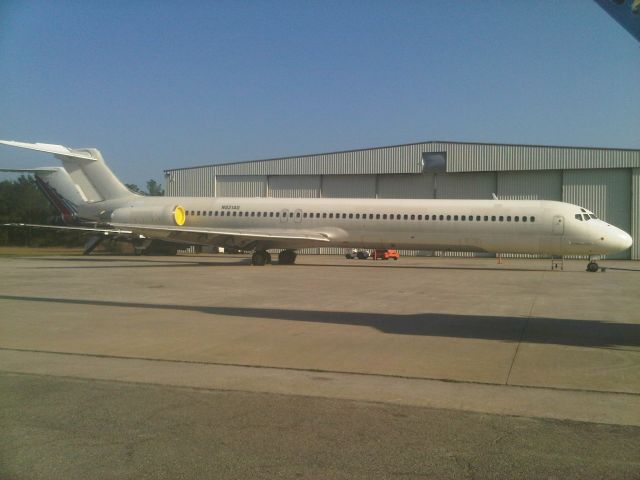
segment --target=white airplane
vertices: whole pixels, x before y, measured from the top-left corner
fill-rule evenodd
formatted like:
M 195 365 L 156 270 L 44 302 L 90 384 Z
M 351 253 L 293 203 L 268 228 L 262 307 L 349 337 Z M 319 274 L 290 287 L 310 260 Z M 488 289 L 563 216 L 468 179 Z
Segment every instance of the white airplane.
M 629 249 L 633 240 L 626 232 L 599 219 L 591 212 L 579 206 L 556 201 L 498 200 L 458 200 L 261 198 L 152 197 L 135 194 L 125 187 L 106 165 L 97 149 L 72 149 L 58 145 L 1 141 L 0 144 L 52 153 L 62 161 L 63 166 L 5 171 L 33 172 L 39 185 L 70 226 L 63 227 L 26 224 L 21 226 L 80 230 L 97 234 L 88 244 L 85 253 L 89 253 L 103 238 L 111 236 L 132 241 L 140 247 L 149 247 L 154 241 L 175 249 L 181 245 L 211 245 L 253 251 L 252 265 L 263 265 L 271 261 L 270 249 L 281 249 L 278 258 L 280 264 L 294 264 L 297 249 L 311 247 L 355 247 L 434 250 L 540 254 L 553 256 L 584 255 L 590 258 L 587 270 L 596 272 L 599 267 L 595 261 L 601 255 Z

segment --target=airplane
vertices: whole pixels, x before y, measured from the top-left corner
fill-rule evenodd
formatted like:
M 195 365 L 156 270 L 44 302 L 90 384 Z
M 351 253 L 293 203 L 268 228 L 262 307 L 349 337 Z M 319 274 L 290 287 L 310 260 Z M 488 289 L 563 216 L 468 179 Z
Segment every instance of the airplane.
M 492 200 L 308 198 L 152 197 L 140 195 L 129 190 L 111 171 L 96 148 L 72 149 L 61 145 L 0 141 L 4 145 L 52 153 L 64 166 L 0 171 L 17 171 L 34 174 L 38 185 L 60 213 L 67 226 L 20 224 L 4 225 L 77 230 L 94 234 L 84 253 L 89 253 L 106 237 L 133 242 L 138 249 L 152 248 L 155 243 L 176 252 L 178 246 L 211 245 L 253 252 L 250 264 L 260 266 L 271 263 L 270 249 L 279 249 L 278 262 L 285 265 L 294 264 L 298 249 L 313 247 L 356 247 L 504 253 L 540 254 L 548 256 L 583 255 L 589 257 L 588 271 L 597 272 L 599 256 L 626 250 L 633 244 L 628 233 L 597 218 L 593 212 L 579 206 L 563 202 L 540 200 L 501 200 L 494 195 Z

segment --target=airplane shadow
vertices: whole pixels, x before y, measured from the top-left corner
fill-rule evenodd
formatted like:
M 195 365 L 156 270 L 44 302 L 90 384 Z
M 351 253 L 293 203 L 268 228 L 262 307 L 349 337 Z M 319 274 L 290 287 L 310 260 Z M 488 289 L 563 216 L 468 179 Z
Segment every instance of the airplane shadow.
M 345 325 L 363 326 L 374 328 L 381 332 L 391 334 L 504 341 L 573 346 L 606 348 L 617 347 L 640 347 L 640 324 L 634 324 L 592 320 L 510 317 L 430 313 L 404 314 L 263 308 L 157 304 L 80 299 L 0 295 L 0 300 L 53 303 L 112 307 L 169 310 L 184 312 L 196 312 L 212 315 Z
M 116 268 L 137 268 L 166 267 L 196 267 L 200 266 L 217 267 L 246 265 L 250 264 L 250 258 L 242 258 L 226 259 L 222 262 L 212 262 L 186 258 L 178 260 L 173 257 L 167 257 L 171 259 L 141 258 L 137 256 L 125 257 L 83 257 L 61 257 L 57 258 L 51 257 L 44 258 L 40 257 L 28 257 L 23 259 L 28 260 L 36 260 L 43 263 L 47 262 L 68 263 L 87 263 L 90 265 L 72 265 L 44 266 L 32 267 L 38 269 L 93 269 Z M 128 262 L 123 264 L 120 262 Z

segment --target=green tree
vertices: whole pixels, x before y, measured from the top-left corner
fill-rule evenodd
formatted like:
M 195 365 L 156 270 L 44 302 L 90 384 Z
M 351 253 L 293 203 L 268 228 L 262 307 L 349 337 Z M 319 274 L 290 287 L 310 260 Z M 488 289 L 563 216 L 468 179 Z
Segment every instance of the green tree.
M 147 185 L 147 189 L 148 195 L 153 196 L 163 196 L 165 192 L 161 185 L 151 178 L 146 184 Z
M 125 184 L 126 187 L 130 190 L 135 193 L 141 194 L 145 194 L 144 193 L 136 184 Z

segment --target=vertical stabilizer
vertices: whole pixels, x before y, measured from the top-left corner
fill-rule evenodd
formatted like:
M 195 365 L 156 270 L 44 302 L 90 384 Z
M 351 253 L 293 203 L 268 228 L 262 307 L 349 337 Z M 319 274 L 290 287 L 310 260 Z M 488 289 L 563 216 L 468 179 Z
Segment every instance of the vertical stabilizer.
M 115 176 L 105 163 L 99 150 L 91 148 L 83 149 L 71 149 L 63 146 L 39 143 L 34 144 L 11 141 L 0 141 L 1 144 L 22 148 L 52 153 L 61 161 L 71 181 L 77 188 L 82 198 L 89 203 L 136 196 Z

